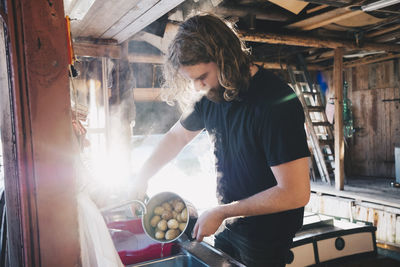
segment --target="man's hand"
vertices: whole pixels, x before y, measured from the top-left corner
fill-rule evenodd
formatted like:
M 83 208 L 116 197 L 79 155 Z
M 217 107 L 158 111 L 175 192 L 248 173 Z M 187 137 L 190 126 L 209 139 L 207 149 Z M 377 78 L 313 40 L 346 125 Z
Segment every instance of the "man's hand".
M 218 229 L 224 220 L 225 218 L 223 211 L 222 213 L 222 208 L 223 207 L 220 206 L 213 208 L 204 212 L 198 219 L 195 225 L 193 230 L 192 237 L 197 239 L 198 242 L 202 242 L 203 238 L 211 235 L 215 233 Z
M 138 178 L 135 178 L 133 182 L 131 187 L 130 194 L 129 198 L 143 201 L 145 198 L 148 185 L 148 183 L 146 180 Z
M 143 202 L 144 203 L 145 202 L 146 194 L 148 186 L 148 182 L 144 179 L 142 179 L 138 176 L 134 176 L 132 179 L 132 183 L 129 190 L 128 196 L 128 200 L 138 200 Z M 141 205 L 134 203 L 136 204 L 132 204 L 132 211 L 136 214 L 138 210 L 139 211 L 143 211 L 143 207 Z

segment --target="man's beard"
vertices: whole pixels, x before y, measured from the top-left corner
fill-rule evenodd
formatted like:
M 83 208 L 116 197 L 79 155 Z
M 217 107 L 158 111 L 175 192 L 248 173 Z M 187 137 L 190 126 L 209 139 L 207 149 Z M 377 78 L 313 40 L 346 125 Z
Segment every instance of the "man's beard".
M 206 95 L 207 99 L 208 99 L 213 102 L 218 103 L 224 100 L 223 93 L 224 95 L 225 88 L 220 85 L 216 88 L 212 88 L 207 91 Z

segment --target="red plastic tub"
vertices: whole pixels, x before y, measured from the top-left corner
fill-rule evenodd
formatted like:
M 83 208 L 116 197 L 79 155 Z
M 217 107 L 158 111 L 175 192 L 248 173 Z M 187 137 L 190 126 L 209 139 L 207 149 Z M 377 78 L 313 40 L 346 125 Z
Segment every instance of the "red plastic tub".
M 142 226 L 141 219 L 132 219 L 134 220 L 121 221 L 108 223 L 107 225 L 109 229 L 114 229 L 123 230 L 122 232 L 116 231 L 112 231 L 112 238 L 122 262 L 125 265 L 133 264 L 151 260 L 160 258 L 170 256 L 176 248 L 176 243 L 166 243 L 162 244 L 154 241 L 145 234 Z

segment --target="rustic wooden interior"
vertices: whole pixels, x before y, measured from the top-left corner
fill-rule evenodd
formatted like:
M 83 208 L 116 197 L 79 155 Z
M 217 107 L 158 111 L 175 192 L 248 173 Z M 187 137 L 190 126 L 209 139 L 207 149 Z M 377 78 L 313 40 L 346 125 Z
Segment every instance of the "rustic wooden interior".
M 239 35 L 251 49 L 255 62 L 273 70 L 282 77 L 287 78 L 287 67 L 298 68 L 298 54 L 303 57 L 315 83 L 317 72 L 323 76 L 327 86 L 326 101 L 334 101 L 335 174 L 330 184 L 314 180 L 312 200 L 308 210 L 373 222 L 378 228 L 377 238 L 381 243 L 398 249 L 400 245 L 400 189 L 390 187 L 390 182 L 395 180 L 394 146 L 400 147 L 400 2 L 367 11 L 378 0 L 313 0 L 295 1 L 273 0 L 133 0 L 108 1 L 104 0 L 58 0 L 46 1 L 0 0 L 0 20 L 3 27 L 2 33 L 6 46 L 0 48 L 1 66 L 0 81 L 1 123 L 9 236 L 8 249 L 12 266 L 79 266 L 79 240 L 76 220 L 74 163 L 70 155 L 77 153 L 71 129 L 71 97 L 69 93 L 67 40 L 65 16 L 70 18 L 76 68 L 82 73 L 89 64 L 96 65 L 101 75 L 101 64 L 110 59 L 115 65 L 115 80 L 109 94 L 110 108 L 130 98 L 143 110 L 152 105 L 176 114 L 176 108 L 165 107 L 159 97 L 162 59 L 177 24 L 195 11 L 212 12 L 236 23 Z M 347 99 L 351 99 L 354 131 L 353 138 L 343 138 L 343 85 L 345 80 L 348 85 Z M 135 83 L 129 80 L 122 67 L 130 66 Z

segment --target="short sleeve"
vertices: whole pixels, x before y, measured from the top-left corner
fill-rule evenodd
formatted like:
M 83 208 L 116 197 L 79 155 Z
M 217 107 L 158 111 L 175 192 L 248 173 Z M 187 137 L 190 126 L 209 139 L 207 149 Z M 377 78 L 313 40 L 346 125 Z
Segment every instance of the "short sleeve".
M 194 107 L 190 109 L 183 113 L 180 119 L 182 126 L 186 129 L 190 131 L 196 131 L 204 129 L 205 127 L 202 113 L 201 112 L 201 102 L 196 102 L 198 103 L 195 103 Z
M 307 139 L 304 126 L 305 119 L 303 109 L 297 97 L 288 101 L 274 105 L 265 113 L 262 119 L 261 136 L 262 143 L 268 166 L 275 166 L 301 158 L 310 156 L 310 152 L 307 143 Z

